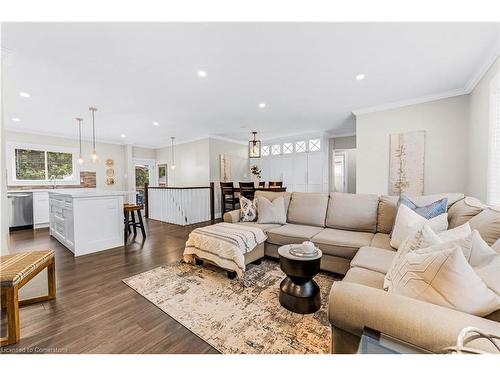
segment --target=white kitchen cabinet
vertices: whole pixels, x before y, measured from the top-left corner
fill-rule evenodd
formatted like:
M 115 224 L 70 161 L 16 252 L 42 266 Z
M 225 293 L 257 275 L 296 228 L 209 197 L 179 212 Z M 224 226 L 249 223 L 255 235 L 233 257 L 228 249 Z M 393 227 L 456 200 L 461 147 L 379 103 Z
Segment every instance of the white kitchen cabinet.
M 45 190 L 41 192 L 33 192 L 33 223 L 35 229 L 49 226 L 49 194 Z

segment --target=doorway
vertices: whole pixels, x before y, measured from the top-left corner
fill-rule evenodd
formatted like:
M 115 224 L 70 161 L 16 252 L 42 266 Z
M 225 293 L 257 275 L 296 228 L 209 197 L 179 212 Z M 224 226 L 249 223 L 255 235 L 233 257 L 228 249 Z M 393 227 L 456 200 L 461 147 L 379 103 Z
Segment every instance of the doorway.
M 334 150 L 333 163 L 334 190 L 335 192 L 352 193 L 356 193 L 356 149 L 346 149 L 342 150 Z
M 136 198 L 136 204 L 144 204 L 144 200 L 145 186 L 146 183 L 152 186 L 156 185 L 155 184 L 156 178 L 155 167 L 156 169 L 156 164 L 155 160 L 145 159 L 134 159 L 135 180 Z

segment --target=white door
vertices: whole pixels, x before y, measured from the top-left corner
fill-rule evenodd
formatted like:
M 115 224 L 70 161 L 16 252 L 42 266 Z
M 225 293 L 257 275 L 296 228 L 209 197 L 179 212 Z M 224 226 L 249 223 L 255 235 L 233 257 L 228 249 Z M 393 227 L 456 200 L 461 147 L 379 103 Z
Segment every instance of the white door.
M 323 154 L 320 152 L 312 152 L 307 154 L 307 192 L 322 192 L 323 176 Z

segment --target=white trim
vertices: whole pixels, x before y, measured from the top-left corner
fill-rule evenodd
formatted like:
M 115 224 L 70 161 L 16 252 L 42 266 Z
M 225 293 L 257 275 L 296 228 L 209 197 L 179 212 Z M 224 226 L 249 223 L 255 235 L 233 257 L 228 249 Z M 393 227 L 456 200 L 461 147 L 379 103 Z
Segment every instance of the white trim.
M 492 165 L 492 156 L 493 150 L 492 144 L 494 143 L 495 139 L 493 135 L 494 131 L 497 131 L 496 126 L 497 126 L 496 121 L 497 111 L 500 111 L 500 108 L 497 107 L 500 103 L 498 96 L 500 93 L 500 73 L 497 73 L 490 82 L 489 89 L 489 112 L 490 110 L 488 132 L 487 161 L 487 204 L 494 205 L 499 205 L 500 197 L 495 194 L 499 192 L 492 192 L 491 184 L 493 168 Z
M 382 104 L 374 106 L 352 110 L 351 113 L 356 116 L 369 113 L 378 112 L 391 109 L 434 101 L 469 94 L 473 91 L 475 87 L 488 71 L 500 55 L 500 47 L 495 47 L 486 60 L 471 76 L 462 88 L 429 95 Z
M 17 180 L 15 177 L 16 166 L 15 155 L 15 149 L 21 148 L 26 149 L 48 152 L 57 152 L 72 153 L 72 159 L 73 179 L 71 180 L 57 179 L 56 182 L 65 184 L 66 185 L 80 185 L 80 166 L 78 162 L 79 149 L 65 146 L 58 146 L 39 144 L 34 144 L 19 142 L 7 142 L 6 146 L 7 176 L 8 184 L 13 186 L 34 185 L 46 185 L 51 183 L 51 179 L 39 180 Z M 48 178 L 47 163 L 45 163 L 45 173 Z
M 464 89 L 467 94 L 471 93 L 483 77 L 488 71 L 495 62 L 500 55 L 500 46 L 496 46 L 496 47 L 490 54 L 485 61 L 476 71 L 471 77 L 468 82 L 464 85 Z
M 362 115 L 364 114 L 383 111 L 402 107 L 434 101 L 453 97 L 458 96 L 465 95 L 468 93 L 463 89 L 465 88 L 461 88 L 436 94 L 433 94 L 416 98 L 402 100 L 394 102 L 386 103 L 370 107 L 353 110 L 351 113 L 356 116 Z

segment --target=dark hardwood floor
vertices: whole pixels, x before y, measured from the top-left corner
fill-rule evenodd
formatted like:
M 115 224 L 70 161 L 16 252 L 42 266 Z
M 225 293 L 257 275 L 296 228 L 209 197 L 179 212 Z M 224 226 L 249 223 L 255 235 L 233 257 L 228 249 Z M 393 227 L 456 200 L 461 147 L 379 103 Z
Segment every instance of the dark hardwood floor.
M 20 313 L 21 329 L 21 341 L 17 344 L 0 349 L 2 353 L 22 352 L 101 353 L 218 353 L 216 350 L 123 283 L 122 279 L 181 259 L 184 245 L 190 231 L 199 225 L 182 227 L 146 219 L 148 238 L 143 242 L 140 234 L 134 239 L 130 237 L 127 246 L 75 258 L 71 252 L 50 236 L 47 229 L 18 231 L 10 234 L 10 251 L 54 249 L 56 259 L 57 299 L 52 301 L 21 307 Z M 1 322 L 2 336 L 6 325 L 6 315 L 3 310 Z

